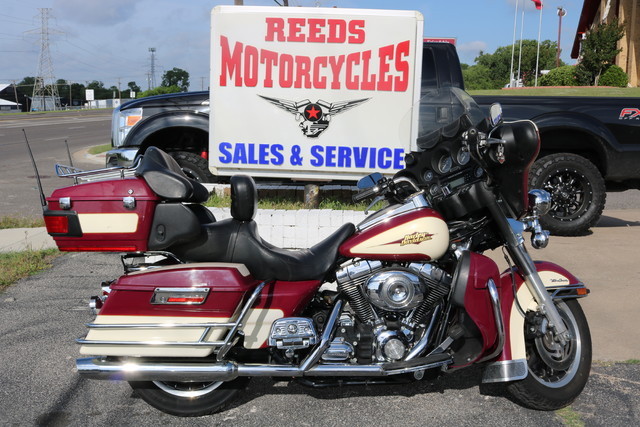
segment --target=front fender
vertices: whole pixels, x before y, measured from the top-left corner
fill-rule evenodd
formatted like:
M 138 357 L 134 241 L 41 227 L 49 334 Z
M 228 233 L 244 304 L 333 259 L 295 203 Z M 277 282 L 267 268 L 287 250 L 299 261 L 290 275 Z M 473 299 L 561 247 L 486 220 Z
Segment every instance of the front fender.
M 523 286 L 525 280 L 516 267 L 505 271 L 500 275 L 501 289 L 501 307 L 505 328 L 505 341 L 503 350 L 497 361 L 488 365 L 483 376 L 483 382 L 493 382 L 512 381 L 522 379 L 527 376 L 526 350 L 524 328 L 525 318 L 521 312 L 533 311 L 537 310 L 537 302 L 527 286 Z M 536 261 L 535 265 L 543 283 L 554 299 L 580 298 L 588 295 L 589 291 L 579 279 L 562 267 L 554 263 L 543 261 Z

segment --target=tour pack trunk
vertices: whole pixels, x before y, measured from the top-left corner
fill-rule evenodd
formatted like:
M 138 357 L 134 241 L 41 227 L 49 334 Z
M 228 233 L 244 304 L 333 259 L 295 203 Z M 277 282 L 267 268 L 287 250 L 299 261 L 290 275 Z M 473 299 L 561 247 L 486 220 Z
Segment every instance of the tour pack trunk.
M 84 183 L 55 190 L 47 199 L 47 207 L 44 211 L 44 217 L 47 230 L 61 251 L 84 251 L 127 252 L 146 251 L 155 208 L 160 200 L 142 178 L 125 178 L 104 181 Z

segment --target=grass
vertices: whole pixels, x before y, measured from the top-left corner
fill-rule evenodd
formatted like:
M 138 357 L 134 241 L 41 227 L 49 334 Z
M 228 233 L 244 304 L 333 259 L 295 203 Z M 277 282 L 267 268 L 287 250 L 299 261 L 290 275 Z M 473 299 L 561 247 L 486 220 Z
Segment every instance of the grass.
M 51 261 L 61 254 L 57 249 L 48 249 L 46 250 L 29 250 L 18 252 L 0 253 L 0 289 L 0 293 L 10 285 L 21 279 L 51 267 Z
M 270 197 L 258 199 L 258 209 L 273 209 L 294 210 L 305 209 L 304 202 L 285 197 Z M 319 209 L 348 210 L 364 211 L 368 207 L 369 203 L 350 203 L 331 198 L 322 199 L 319 205 Z M 231 199 L 227 196 L 222 197 L 215 194 L 214 193 L 204 205 L 208 207 L 228 208 L 231 204 Z M 381 205 L 377 204 L 374 209 L 379 209 Z
M 27 218 L 8 216 L 0 217 L 0 229 L 21 228 L 31 228 L 44 227 L 44 221 L 41 217 L 39 218 Z
M 95 155 L 103 153 L 110 150 L 112 148 L 111 144 L 105 144 L 103 145 L 95 146 L 88 149 L 88 153 L 92 155 Z
M 585 425 L 583 420 L 581 418 L 580 414 L 574 410 L 570 406 L 556 411 L 556 414 L 561 420 L 565 426 L 574 427 L 580 427 Z
M 601 87 L 561 87 L 551 88 L 538 87 L 534 88 L 529 88 L 511 89 L 505 90 L 501 89 L 491 90 L 469 90 L 468 92 L 472 95 L 509 96 L 581 96 L 604 97 L 640 97 L 640 88 L 623 88 Z

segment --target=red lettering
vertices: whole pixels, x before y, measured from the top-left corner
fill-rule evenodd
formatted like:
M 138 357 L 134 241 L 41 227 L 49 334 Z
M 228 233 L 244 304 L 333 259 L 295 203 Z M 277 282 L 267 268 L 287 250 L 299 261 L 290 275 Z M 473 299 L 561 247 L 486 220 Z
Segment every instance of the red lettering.
M 344 54 L 336 57 L 329 57 L 329 62 L 332 72 L 333 80 L 332 78 L 331 89 L 340 89 L 340 71 L 345 60 Z
M 308 89 L 311 88 L 311 79 L 310 75 L 311 61 L 310 57 L 304 56 L 295 56 L 296 68 L 296 77 L 294 85 L 295 88 L 301 88 L 304 84 L 304 87 Z
M 324 34 L 321 33 L 321 28 L 325 26 L 327 20 L 323 19 L 317 19 L 313 18 L 308 20 L 309 30 L 309 34 L 307 40 L 308 42 L 319 43 L 324 43 L 326 38 Z
M 284 28 L 285 24 L 284 23 L 284 19 L 280 18 L 267 18 L 265 19 L 267 26 L 267 30 L 265 38 L 265 41 L 274 41 L 274 37 L 277 36 L 277 41 L 285 41 Z
M 316 57 L 314 61 L 313 74 L 313 87 L 317 89 L 325 89 L 327 80 L 325 76 L 321 76 L 321 68 L 327 68 L 327 57 Z
M 301 33 L 304 26 L 305 26 L 306 20 L 305 18 L 288 18 L 287 20 L 289 27 L 289 35 L 287 39 L 288 42 L 305 42 L 305 35 Z
M 381 91 L 391 91 L 393 88 L 393 76 L 388 75 L 390 67 L 387 61 L 393 59 L 394 53 L 394 48 L 393 44 L 388 46 L 385 46 L 379 49 L 379 56 L 380 60 L 379 71 L 379 81 L 377 89 Z
M 290 88 L 293 83 L 294 63 L 294 59 L 291 55 L 287 54 L 283 54 L 280 58 L 279 77 L 280 86 L 284 88 Z
M 339 19 L 328 19 L 327 22 L 329 26 L 329 34 L 327 38 L 327 43 L 344 43 L 346 39 L 347 25 L 345 20 Z
M 260 52 L 261 58 L 261 63 L 266 65 L 265 72 L 264 87 L 273 87 L 272 71 L 273 67 L 278 64 L 278 54 L 275 52 L 263 49 L 262 48 Z
M 364 20 L 353 20 L 349 22 L 349 33 L 352 35 L 348 39 L 349 44 L 360 44 L 364 43 L 365 39 L 365 34 L 364 30 L 365 22 Z
M 370 49 L 366 51 L 362 52 L 363 65 L 362 70 L 362 76 L 363 74 L 361 90 L 375 90 L 376 80 L 376 74 L 369 74 L 369 69 L 370 61 L 372 53 Z
M 347 89 L 354 90 L 359 90 L 359 77 L 354 75 L 353 70 L 353 66 L 360 63 L 360 53 L 356 52 L 357 53 L 352 53 L 347 56 L 346 65 L 346 74 L 345 85 Z
M 410 52 L 410 41 L 408 40 L 398 44 L 396 48 L 395 63 L 395 69 L 401 73 L 401 76 L 396 76 L 394 80 L 394 91 L 403 92 L 407 90 L 409 83 L 409 63 L 404 58 L 408 56 Z
M 256 87 L 258 80 L 258 72 L 259 56 L 257 48 L 248 44 L 245 49 L 244 60 L 244 83 L 246 87 Z
M 220 37 L 221 55 L 221 63 L 220 86 L 227 86 L 227 72 L 230 78 L 235 74 L 235 86 L 239 87 L 242 86 L 242 78 L 240 74 L 241 62 L 241 56 L 243 48 L 242 43 L 236 42 L 234 46 L 233 54 L 230 53 L 228 37 L 222 36 Z

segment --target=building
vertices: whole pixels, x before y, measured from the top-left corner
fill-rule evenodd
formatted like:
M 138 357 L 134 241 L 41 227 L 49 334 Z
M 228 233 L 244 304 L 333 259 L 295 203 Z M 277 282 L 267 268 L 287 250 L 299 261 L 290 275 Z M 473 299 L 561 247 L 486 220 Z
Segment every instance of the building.
M 17 103 L 13 101 L 17 95 L 15 91 L 15 87 L 13 85 L 5 84 L 0 84 L 0 112 L 17 112 L 21 111 L 21 104 Z
M 603 22 L 607 23 L 616 18 L 624 25 L 624 36 L 619 42 L 619 46 L 622 50 L 616 58 L 615 64 L 621 67 L 629 77 L 629 84 L 634 87 L 638 87 L 640 83 L 640 0 L 585 0 L 582 9 L 571 54 L 571 58 L 578 58 L 580 54 L 580 44 L 584 34 L 596 25 Z

